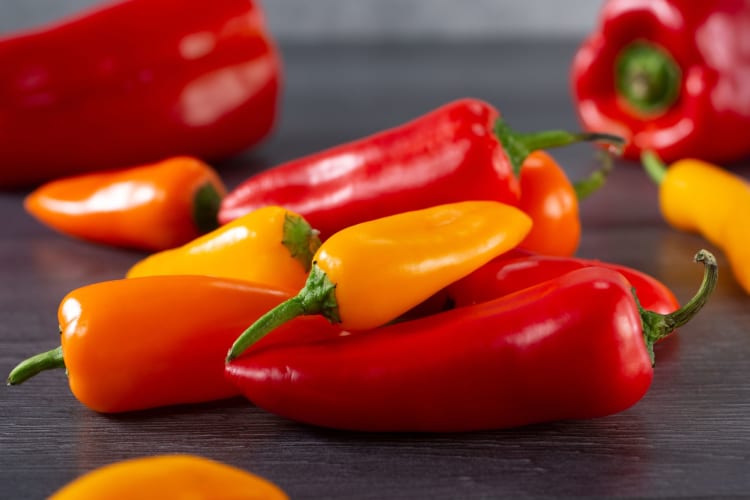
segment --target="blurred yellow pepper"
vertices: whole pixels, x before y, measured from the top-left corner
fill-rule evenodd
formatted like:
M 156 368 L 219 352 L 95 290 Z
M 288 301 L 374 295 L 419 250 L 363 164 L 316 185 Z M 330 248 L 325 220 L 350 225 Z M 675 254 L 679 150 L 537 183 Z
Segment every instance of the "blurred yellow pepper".
M 62 488 L 51 496 L 49 500 L 130 500 L 134 499 L 149 500 L 175 500 L 182 499 L 203 500 L 285 500 L 289 497 L 275 485 L 260 477 L 240 469 L 208 459 L 191 455 L 161 455 L 128 460 L 104 466 L 80 477 Z
M 726 254 L 735 278 L 747 293 L 750 293 L 750 185 L 742 178 L 718 166 L 694 159 L 684 159 L 667 166 L 652 152 L 646 151 L 642 156 L 643 165 L 651 177 L 659 186 L 660 207 L 663 216 L 670 225 L 678 229 L 700 234 Z

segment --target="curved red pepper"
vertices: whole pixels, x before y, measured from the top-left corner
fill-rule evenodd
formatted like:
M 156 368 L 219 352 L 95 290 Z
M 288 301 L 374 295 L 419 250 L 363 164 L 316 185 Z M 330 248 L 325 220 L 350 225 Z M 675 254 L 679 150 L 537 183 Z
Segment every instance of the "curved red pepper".
M 647 274 L 627 266 L 590 259 L 570 258 L 535 254 L 516 249 L 496 258 L 464 278 L 448 286 L 443 292 L 445 296 L 444 301 L 449 301 L 454 307 L 462 307 L 494 299 L 560 276 L 575 270 L 590 267 L 606 268 L 622 274 L 635 290 L 641 305 L 645 309 L 662 314 L 672 313 L 680 307 L 678 301 L 670 289 L 658 280 Z
M 219 212 L 219 222 L 225 223 L 264 205 L 277 204 L 302 215 L 311 225 L 320 231 L 322 240 L 343 228 L 362 222 L 398 213 L 466 200 L 492 200 L 518 206 L 520 193 L 518 175 L 523 161 L 532 150 L 564 145 L 583 140 L 604 140 L 617 143 L 621 138 L 596 134 L 574 134 L 561 131 L 521 134 L 511 131 L 501 119 L 499 112 L 489 104 L 480 100 L 467 98 L 450 103 L 403 125 L 269 169 L 248 179 L 225 197 Z
M 239 152 L 265 138 L 275 121 L 280 81 L 280 58 L 266 29 L 260 8 L 251 0 L 127 0 L 107 5 L 48 27 L 0 39 L 0 65 L 3 77 L 0 81 L 0 188 L 23 186 L 88 171 L 150 163 L 172 156 L 187 155 L 213 160 Z
M 694 1 L 690 0 L 609 0 L 602 10 L 598 28 L 585 41 L 576 55 L 572 68 L 573 91 L 580 117 L 586 128 L 616 133 L 630 139 L 625 156 L 636 159 L 644 149 L 656 151 L 666 162 L 689 156 L 719 162 L 736 160 L 750 153 L 747 137 L 750 132 L 750 45 L 746 41 L 750 26 L 750 3 L 743 0 Z
M 653 377 L 651 344 L 697 313 L 715 286 L 716 266 L 712 255 L 700 252 L 696 258 L 705 259 L 706 271 L 702 288 L 686 307 L 667 317 L 639 309 L 628 282 L 618 272 L 599 268 L 584 268 L 499 299 L 357 334 L 301 345 L 271 347 L 246 354 L 226 366 L 226 375 L 252 403 L 284 417 L 320 426 L 365 431 L 462 431 L 503 428 L 553 420 L 593 418 L 619 412 L 638 402 L 648 390 Z

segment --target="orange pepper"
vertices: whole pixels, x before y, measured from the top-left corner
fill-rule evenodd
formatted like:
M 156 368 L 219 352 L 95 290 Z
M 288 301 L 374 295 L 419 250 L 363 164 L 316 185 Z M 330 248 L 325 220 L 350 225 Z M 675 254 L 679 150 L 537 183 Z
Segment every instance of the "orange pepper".
M 533 222 L 532 229 L 519 246 L 544 255 L 571 256 L 576 252 L 580 241 L 581 229 L 578 200 L 575 189 L 558 163 L 545 151 L 535 151 L 525 159 L 520 172 L 520 181 L 521 195 L 519 208 L 529 215 Z
M 253 211 L 227 224 L 180 247 L 156 253 L 135 264 L 127 273 L 127 278 L 157 275 L 195 274 L 240 279 L 287 288 L 298 289 L 304 285 L 314 253 L 321 244 L 317 234 L 302 217 L 277 206 L 268 206 Z
M 44 370 L 66 367 L 71 391 L 81 403 L 98 412 L 121 412 L 176 404 L 204 402 L 234 396 L 238 391 L 224 380 L 224 358 L 237 333 L 270 309 L 292 296 L 293 292 L 241 281 L 199 276 L 156 276 L 108 281 L 85 286 L 69 293 L 61 302 L 58 313 L 61 335 L 61 346 L 23 361 L 9 375 L 8 384 L 16 385 Z M 332 326 L 321 318 L 299 318 L 318 321 L 306 328 L 298 322 L 290 323 L 287 335 L 294 339 L 297 328 L 303 333 L 312 330 L 323 336 L 331 332 Z M 267 341 L 280 341 L 274 336 Z
M 524 160 L 520 173 L 520 182 L 521 194 L 519 207 L 532 218 L 533 225 L 531 230 L 519 247 L 544 255 L 568 257 L 574 255 L 579 245 L 581 236 L 581 223 L 579 213 L 579 202 L 601 187 L 612 167 L 611 157 L 607 154 L 603 156 L 603 165 L 588 177 L 572 183 L 563 169 L 548 153 L 538 150 L 533 152 Z
M 271 330 L 297 316 L 305 314 L 320 314 L 347 329 L 366 329 L 382 325 L 398 317 L 449 284 L 465 276 L 497 256 L 516 246 L 528 233 L 532 224 L 531 219 L 518 208 L 492 201 L 466 201 L 398 214 L 351 226 L 334 234 L 323 243 L 314 256 L 312 269 L 305 285 L 296 296 L 274 308 L 243 332 L 232 347 L 228 359 L 233 359 Z
M 179 500 L 183 499 L 200 500 L 285 500 L 289 497 L 277 486 L 265 479 L 238 468 L 199 456 L 183 454 L 174 454 L 131 459 L 107 465 L 81 476 L 53 494 L 49 500 L 129 500 L 134 499 L 151 500 Z
M 96 243 L 154 251 L 170 248 L 183 244 L 216 227 L 218 207 L 227 190 L 216 173 L 209 165 L 190 157 L 175 157 L 156 163 L 112 171 L 98 172 L 60 179 L 42 185 L 27 196 L 24 203 L 27 211 L 43 223 L 64 234 Z

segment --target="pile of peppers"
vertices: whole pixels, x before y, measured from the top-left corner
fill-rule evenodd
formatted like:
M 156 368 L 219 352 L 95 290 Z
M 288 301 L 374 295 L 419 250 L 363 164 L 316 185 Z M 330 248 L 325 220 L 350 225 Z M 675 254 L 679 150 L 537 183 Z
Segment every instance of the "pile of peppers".
M 256 405 L 296 421 L 333 428 L 372 431 L 461 431 L 502 428 L 560 419 L 599 417 L 621 411 L 641 400 L 653 378 L 654 344 L 691 319 L 703 306 L 716 284 L 716 261 L 706 250 L 695 255 L 705 266 L 704 280 L 694 298 L 682 307 L 664 284 L 632 268 L 573 257 L 580 235 L 577 198 L 600 184 L 602 171 L 574 185 L 548 153 L 538 150 L 588 140 L 620 144 L 616 135 L 555 131 L 527 134 L 515 133 L 488 103 L 465 98 L 446 105 L 408 124 L 273 169 L 248 180 L 216 204 L 217 226 L 183 244 L 158 250 L 135 263 L 122 279 L 88 285 L 67 294 L 60 306 L 61 345 L 19 363 L 7 380 L 14 386 L 45 370 L 66 367 L 72 392 L 85 406 L 102 413 L 130 411 L 167 405 L 208 401 L 243 394 Z M 325 176 L 325 183 L 314 182 L 331 163 L 361 157 L 345 177 Z M 131 179 L 154 164 L 108 174 L 100 184 Z M 151 341 L 123 340 L 120 330 L 124 324 Z M 427 164 L 437 175 L 398 176 Z M 52 188 L 42 185 L 30 198 L 51 198 Z M 395 177 L 415 179 L 407 188 L 386 181 Z M 330 197 L 350 183 L 349 196 Z M 558 201 L 556 215 L 535 204 L 553 205 Z M 460 181 L 465 189 L 460 195 L 448 186 Z M 460 143 L 463 156 L 450 154 Z M 450 410 L 433 411 L 448 401 Z M 57 182 L 82 183 L 82 177 Z M 288 203 L 291 192 L 299 202 Z
M 162 52 L 130 55 L 123 47 L 102 45 L 99 66 L 81 68 L 109 100 L 124 88 L 135 101 L 120 100 L 118 121 L 98 114 L 96 99 L 76 107 L 76 82 L 55 80 L 65 62 L 47 60 L 30 49 L 50 39 L 73 46 L 119 23 L 132 28 L 147 0 L 129 0 L 39 33 L 1 40 L 15 86 L 8 91 L 18 104 L 17 134 L 39 113 L 49 116 L 50 140 L 70 144 L 71 151 L 50 161 L 44 147 L 31 146 L 9 132 L 6 163 L 15 165 L 0 176 L 0 187 L 42 183 L 25 200 L 29 213 L 58 232 L 91 242 L 147 251 L 120 279 L 83 286 L 67 294 L 59 305 L 60 345 L 22 361 L 8 376 L 9 385 L 17 385 L 45 370 L 65 368 L 72 395 L 95 412 L 114 413 L 242 396 L 263 409 L 302 423 L 347 430 L 449 432 L 504 428 L 554 420 L 596 418 L 623 411 L 642 399 L 653 379 L 654 345 L 691 320 L 705 304 L 717 284 L 715 256 L 702 249 L 694 258 L 704 266 L 704 277 L 694 297 L 682 306 L 665 284 L 637 270 L 607 262 L 575 258 L 581 235 L 579 201 L 602 185 L 610 164 L 573 183 L 547 150 L 587 140 L 622 149 L 628 154 L 647 146 L 668 157 L 686 150 L 649 140 L 619 124 L 582 117 L 590 131 L 517 132 L 492 104 L 469 97 L 450 102 L 399 126 L 277 166 L 251 177 L 229 192 L 205 159 L 231 154 L 264 138 L 274 121 L 280 64 L 257 7 L 246 0 L 218 0 L 208 9 L 170 0 L 148 0 L 149 7 L 177 17 L 165 32 L 141 34 L 157 38 Z M 674 90 L 682 72 L 670 67 L 665 47 L 641 41 L 617 57 L 627 84 L 641 77 L 642 57 L 665 59 L 659 102 L 619 82 L 639 115 L 668 117 L 686 91 Z M 648 154 L 643 161 L 662 191 L 668 219 L 677 226 L 704 232 L 715 243 L 725 234 L 680 204 L 686 197 L 672 177 L 690 177 L 693 168 L 664 167 Z M 154 120 L 133 133 L 125 149 L 113 146 L 135 105 L 148 106 Z M 594 90 L 588 78 L 595 56 L 577 58 L 575 68 L 581 102 Z M 724 215 L 750 198 L 744 187 L 725 179 L 719 186 L 732 191 Z M 221 78 L 235 79 L 241 92 L 225 101 L 210 91 Z M 30 53 L 49 78 L 29 78 L 19 60 Z M 59 127 L 72 106 L 85 116 L 89 128 Z M 727 248 L 734 266 L 745 258 L 748 246 L 739 235 Z M 165 79 L 161 66 L 182 58 L 184 71 Z M 95 147 L 77 148 L 72 136 L 88 137 Z M 605 14 L 606 31 L 618 32 L 620 24 Z M 598 37 L 581 50 L 603 49 Z M 177 102 L 160 98 L 179 87 Z M 642 24 L 652 31 L 659 25 L 649 17 Z

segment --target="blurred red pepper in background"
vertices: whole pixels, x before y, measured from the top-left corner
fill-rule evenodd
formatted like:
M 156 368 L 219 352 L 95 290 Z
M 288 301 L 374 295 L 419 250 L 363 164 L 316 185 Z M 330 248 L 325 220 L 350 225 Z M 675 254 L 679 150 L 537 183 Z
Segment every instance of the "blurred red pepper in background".
M 113 3 L 44 28 L 0 38 L 0 65 L 3 73 L 0 90 L 0 188 L 20 187 L 82 172 L 149 163 L 173 156 L 188 155 L 211 161 L 240 152 L 262 140 L 270 131 L 276 118 L 281 66 L 280 57 L 266 28 L 260 7 L 250 0 L 130 0 Z
M 730 162 L 750 154 L 750 142 L 746 139 L 750 131 L 750 45 L 746 42 L 750 29 L 750 2 L 743 0 L 696 1 L 690 0 L 610 0 L 604 5 L 597 28 L 585 41 L 577 53 L 572 66 L 573 91 L 581 120 L 587 129 L 619 134 L 630 140 L 624 156 L 636 160 L 642 150 L 654 150 L 663 159 L 670 162 L 687 156 L 715 162 Z

